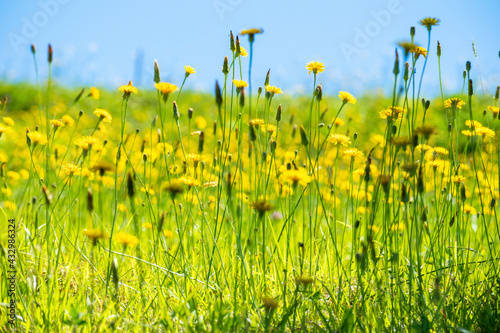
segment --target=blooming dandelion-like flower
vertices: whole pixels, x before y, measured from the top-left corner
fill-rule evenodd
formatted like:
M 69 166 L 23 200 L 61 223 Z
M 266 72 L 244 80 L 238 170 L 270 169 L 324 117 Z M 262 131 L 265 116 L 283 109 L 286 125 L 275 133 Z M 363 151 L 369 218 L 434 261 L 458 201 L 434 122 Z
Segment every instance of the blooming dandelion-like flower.
M 248 52 L 247 51 L 244 47 L 240 46 L 240 55 L 244 57 L 247 57 L 248 56 Z
M 347 136 L 342 134 L 334 133 L 335 134 L 331 134 L 328 138 L 327 141 L 336 145 L 348 146 L 351 142 L 350 143 L 350 138 Z
M 254 41 L 254 37 L 256 34 L 260 34 L 263 33 L 263 29 L 254 28 L 250 29 L 242 30 L 240 33 L 240 35 L 248 35 L 249 39 L 250 44 L 251 43 Z
M 184 66 L 185 71 L 185 75 L 186 77 L 192 74 L 196 73 L 196 71 L 193 67 L 189 66 L 185 65 L 187 66 Z
M 427 57 L 427 53 L 428 53 L 426 49 L 422 47 L 416 46 L 410 51 L 415 55 L 415 59 L 418 59 L 420 55 L 423 55 L 425 59 Z
M 248 122 L 249 125 L 255 126 L 259 126 L 265 123 L 266 122 L 262 119 L 256 118 L 257 119 L 253 119 Z
M 495 136 L 495 132 L 489 128 L 487 127 L 478 127 L 480 128 L 476 128 L 476 131 L 477 135 L 481 135 L 479 136 L 494 138 Z
M 343 104 L 350 103 L 352 104 L 356 104 L 356 98 L 354 98 L 354 96 L 349 93 L 344 91 L 340 91 L 338 97 L 342 100 Z
M 157 89 L 163 96 L 164 100 L 166 100 L 169 94 L 177 90 L 179 88 L 175 85 L 167 82 L 158 82 L 160 83 L 155 83 L 155 86 Z
M 3 117 L 3 120 L 6 125 L 10 126 L 14 126 L 15 124 L 14 120 L 12 118 L 8 117 Z
M 283 181 L 289 184 L 291 184 L 295 187 L 296 185 L 301 184 L 302 186 L 306 186 L 312 180 L 305 170 L 301 169 L 302 170 L 297 170 L 291 169 L 293 170 L 287 170 L 283 172 L 282 177 Z
M 64 127 L 65 125 L 62 119 L 54 119 L 50 121 L 51 123 L 55 128 Z
M 419 24 L 426 27 L 429 31 L 431 30 L 432 26 L 436 26 L 439 25 L 440 19 L 427 17 L 419 21 Z
M 136 94 L 138 93 L 138 89 L 137 88 L 133 86 L 132 81 L 129 81 L 128 85 L 123 85 L 119 87 L 119 91 L 123 92 L 123 97 L 125 98 L 129 97 L 132 93 Z
M 467 179 L 463 176 L 459 175 L 454 175 L 451 177 L 451 181 L 456 184 L 461 184 L 465 182 L 466 180 Z
M 359 150 L 356 148 L 350 148 L 352 149 L 347 149 L 342 153 L 344 157 L 350 158 L 353 162 L 356 158 L 360 157 L 364 157 L 364 153 Z
M 388 108 L 381 111 L 379 113 L 381 119 L 402 119 L 404 113 L 405 115 L 406 111 L 406 110 L 401 107 L 395 106 L 389 106 Z
M 62 167 L 63 172 L 70 177 L 75 175 L 79 175 L 81 170 L 79 166 L 78 166 L 73 163 L 68 163 Z
M 500 107 L 488 106 L 487 105 L 487 109 L 493 113 L 495 115 L 499 113 L 500 111 Z
M 47 143 L 47 137 L 43 134 L 37 131 L 33 131 L 35 132 L 30 132 L 27 134 L 28 136 L 35 145 L 37 144 L 44 145 Z
M 100 145 L 101 144 L 100 140 L 94 137 L 90 136 L 84 136 L 75 140 L 75 145 L 81 148 L 86 151 L 94 147 L 94 148 Z
M 266 310 L 270 311 L 275 309 L 279 307 L 279 305 L 278 301 L 274 298 L 266 296 L 263 296 L 261 299 L 263 305 Z
M 314 61 L 307 63 L 306 68 L 306 69 L 310 71 L 308 73 L 309 75 L 312 71 L 315 74 L 323 72 L 325 67 L 323 63 L 315 61 Z
M 97 88 L 93 87 L 91 87 L 90 90 L 89 97 L 90 95 L 93 99 L 98 100 L 100 97 L 100 92 Z
M 93 245 L 96 245 L 98 240 L 101 239 L 107 239 L 110 237 L 109 236 L 106 231 L 102 230 L 103 229 L 90 228 L 88 229 L 84 229 L 83 232 L 91 241 Z
M 463 108 L 461 107 L 467 104 L 459 98 L 451 98 L 446 100 L 445 99 L 444 106 L 445 104 L 445 108 L 450 108 L 454 106 L 459 109 Z
M 283 93 L 281 89 L 282 88 L 279 88 L 275 86 L 273 86 L 267 85 L 265 88 L 267 92 L 271 93 L 272 95 L 279 94 Z
M 186 185 L 190 188 L 194 186 L 199 186 L 200 184 L 199 180 L 198 180 L 195 178 L 188 176 L 184 177 L 179 178 L 179 180 L 182 184 Z
M 297 284 L 300 284 L 304 286 L 307 286 L 313 283 L 314 282 L 314 278 L 308 275 L 302 275 L 295 278 Z
M 135 236 L 134 235 L 123 232 L 118 232 L 115 236 L 114 238 L 116 242 L 121 243 L 125 246 L 133 247 L 138 244 L 139 244 L 139 239 Z
M 272 204 L 265 200 L 260 200 L 250 203 L 250 207 L 254 208 L 259 214 L 260 217 L 262 217 L 266 212 L 271 211 L 274 207 Z
M 71 116 L 67 115 L 65 115 L 62 118 L 62 122 L 63 120 L 64 124 L 68 126 L 72 126 L 73 125 L 75 121 L 74 120 Z
M 207 160 L 206 156 L 199 154 L 188 154 L 187 157 L 188 160 L 192 162 L 199 163 L 197 162 L 205 161 Z
M 483 125 L 479 122 L 474 120 L 470 121 L 472 120 L 466 120 L 465 123 L 466 126 L 470 128 L 481 128 L 482 126 Z
M 232 81 L 236 88 L 239 89 L 246 87 L 248 87 L 248 83 L 243 80 L 239 80 L 235 79 Z
M 112 119 L 112 117 L 109 112 L 103 109 L 96 109 L 93 113 L 102 121 L 106 122 L 111 123 Z

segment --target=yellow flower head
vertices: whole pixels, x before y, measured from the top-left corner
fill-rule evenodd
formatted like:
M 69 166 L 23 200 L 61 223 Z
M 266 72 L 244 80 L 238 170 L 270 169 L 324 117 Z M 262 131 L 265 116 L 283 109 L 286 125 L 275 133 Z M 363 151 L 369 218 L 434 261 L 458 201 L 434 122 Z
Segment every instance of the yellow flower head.
M 3 117 L 3 120 L 6 125 L 13 126 L 15 125 L 15 123 L 13 119 L 9 117 Z
M 265 121 L 263 119 L 255 118 L 257 119 L 253 119 L 249 121 L 249 125 L 255 126 L 259 126 L 263 124 L 264 124 Z
M 192 162 L 197 163 L 202 161 L 206 161 L 207 158 L 203 155 L 199 154 L 188 154 L 187 157 L 188 160 Z
M 186 77 L 192 74 L 196 73 L 196 71 L 193 67 L 189 66 L 184 66 L 185 72 Z
M 54 119 L 50 121 L 51 123 L 55 128 L 64 127 L 65 125 L 62 119 L 58 120 L 60 119 Z
M 301 184 L 302 186 L 306 186 L 307 184 L 311 182 L 311 178 L 304 169 L 294 170 L 296 169 L 290 169 L 292 170 L 287 170 L 283 172 L 282 177 L 283 181 L 294 186 L 298 185 L 296 184 Z
M 354 104 L 356 104 L 356 98 L 355 98 L 349 93 L 344 91 L 340 91 L 338 97 L 342 100 L 343 104 L 349 103 Z
M 33 131 L 35 132 L 30 132 L 29 131 L 28 136 L 34 144 L 37 144 L 44 145 L 47 143 L 47 139 L 46 136 L 41 133 L 37 131 Z
M 346 123 L 345 122 L 344 120 L 340 118 L 336 118 L 334 122 L 334 125 L 338 127 L 341 126 L 342 126 Z
M 115 235 L 115 241 L 121 243 L 126 246 L 133 247 L 139 243 L 139 239 L 135 236 L 124 232 L 120 232 Z
M 72 126 L 73 125 L 75 121 L 74 120 L 71 116 L 67 115 L 65 115 L 62 118 L 62 122 L 63 120 L 64 124 L 68 126 Z
M 446 100 L 445 99 L 444 106 L 445 104 L 445 108 L 450 108 L 454 106 L 459 109 L 463 108 L 461 107 L 467 104 L 459 98 L 451 98 Z
M 100 145 L 100 140 L 94 137 L 90 136 L 84 136 L 75 140 L 75 145 L 81 148 L 86 151 L 93 147 L 95 148 L 96 147 Z
M 343 152 L 343 156 L 349 158 L 353 161 L 354 160 L 358 157 L 363 157 L 364 155 L 364 153 L 360 151 L 356 148 L 349 148 L 351 149 L 347 149 Z
M 493 113 L 494 114 L 498 114 L 500 111 L 500 107 L 488 106 L 487 105 L 487 109 Z M 4 120 L 5 122 L 5 117 Z
M 73 163 L 68 163 L 62 167 L 63 172 L 67 175 L 70 176 L 79 175 L 81 170 L 79 166 L 78 166 Z
M 261 299 L 263 305 L 265 309 L 269 311 L 272 310 L 273 310 L 279 307 L 279 305 L 278 301 L 274 298 L 266 296 L 263 296 Z
M 480 127 L 475 129 L 477 130 L 476 131 L 477 135 L 482 135 L 480 136 L 494 138 L 495 136 L 495 132 L 489 128 L 487 127 Z
M 263 29 L 252 28 L 252 29 L 241 30 L 240 35 L 250 35 L 261 34 L 263 31 Z
M 350 143 L 350 138 L 347 136 L 342 134 L 334 133 L 335 134 L 331 134 L 328 138 L 327 141 L 336 145 L 348 146 L 351 142 Z
M 155 86 L 160 93 L 165 96 L 177 90 L 179 88 L 175 85 L 167 82 L 158 82 L 160 83 L 155 83 Z
M 431 30 L 432 26 L 436 26 L 439 25 L 440 20 L 436 18 L 432 18 L 428 17 L 419 21 L 419 24 L 426 27 L 429 31 Z
M 96 109 L 93 113 L 102 121 L 110 123 L 112 121 L 112 117 L 109 112 L 103 109 Z
M 240 89 L 248 86 L 248 83 L 243 80 L 239 80 L 235 79 L 232 81 L 236 88 Z
M 461 184 L 465 182 L 466 178 L 463 176 L 457 175 L 453 175 L 451 178 L 452 182 L 456 184 Z
M 423 55 L 426 59 L 427 55 L 427 51 L 426 49 L 422 47 L 416 46 L 411 51 L 411 53 L 414 53 L 415 57 L 415 59 L 418 59 L 420 55 Z
M 185 185 L 189 186 L 190 189 L 193 186 L 199 186 L 200 184 L 199 180 L 198 180 L 195 178 L 188 176 L 184 177 L 179 178 L 180 183 L 184 184 Z
M 93 99 L 98 100 L 100 97 L 100 92 L 97 88 L 93 87 L 91 87 L 90 90 L 89 97 L 90 95 Z
M 297 276 L 295 279 L 297 284 L 300 284 L 304 286 L 307 286 L 313 283 L 314 282 L 314 278 L 308 275 L 300 275 L 302 276 Z
M 401 107 L 394 106 L 389 106 L 388 108 L 383 110 L 379 112 L 380 118 L 385 119 L 401 119 L 404 113 L 406 113 L 406 110 Z
M 138 92 L 137 88 L 133 86 L 132 81 L 129 81 L 128 85 L 124 85 L 120 86 L 119 91 L 123 92 L 124 96 L 123 94 L 124 97 L 129 97 L 131 93 L 137 94 Z
M 267 85 L 265 88 L 267 92 L 271 93 L 273 95 L 283 93 L 281 89 L 282 88 L 279 88 L 275 86 L 273 86 Z
M 106 231 L 105 231 L 101 229 L 89 228 L 91 229 L 84 229 L 83 232 L 92 242 L 93 245 L 97 245 L 96 244 L 99 239 L 107 239 L 110 237 L 109 236 Z
M 308 72 L 309 75 L 312 71 L 315 74 L 320 73 L 324 71 L 324 64 L 316 61 L 313 61 L 308 63 L 307 62 L 306 69 L 309 70 L 309 74 Z
M 482 127 L 482 124 L 480 122 L 473 120 L 474 121 L 468 120 L 466 120 L 465 125 L 470 128 L 477 128 L 475 129 Z
M 247 57 L 248 56 L 248 52 L 247 51 L 244 47 L 240 46 L 240 55 L 244 57 Z

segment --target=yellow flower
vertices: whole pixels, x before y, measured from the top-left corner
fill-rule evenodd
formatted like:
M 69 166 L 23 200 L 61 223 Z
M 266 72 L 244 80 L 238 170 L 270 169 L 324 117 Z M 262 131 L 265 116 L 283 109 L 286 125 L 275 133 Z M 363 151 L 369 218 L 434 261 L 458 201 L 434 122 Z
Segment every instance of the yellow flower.
M 100 92 L 97 88 L 93 87 L 91 87 L 90 90 L 89 97 L 90 95 L 93 99 L 98 100 L 100 97 Z
M 489 128 L 487 127 L 478 127 L 480 128 L 476 128 L 476 132 L 478 136 L 479 135 L 486 137 L 494 138 L 495 136 L 495 132 Z
M 451 178 L 452 182 L 456 184 L 460 184 L 465 182 L 466 180 L 467 179 L 463 176 L 457 175 L 453 175 Z
M 10 211 L 14 211 L 16 210 L 16 206 L 14 202 L 9 201 L 5 201 L 4 203 L 4 207 L 7 209 L 12 210 Z
M 347 136 L 342 134 L 334 133 L 335 134 L 331 134 L 327 140 L 327 141 L 336 145 L 348 146 L 351 142 L 350 143 L 350 138 Z
M 380 118 L 385 119 L 389 119 L 387 118 L 394 119 L 401 119 L 403 114 L 407 111 L 401 107 L 394 106 L 389 106 L 388 108 L 383 110 L 379 112 Z
M 405 224 L 400 222 L 396 224 L 392 225 L 390 229 L 392 231 L 404 231 L 405 229 Z
M 433 149 L 431 146 L 424 144 L 420 144 L 416 146 L 415 149 L 417 152 L 421 152 L 423 151 L 424 153 Z
M 63 127 L 66 125 L 64 123 L 61 118 L 60 120 L 58 119 L 52 119 L 54 120 L 50 120 L 51 124 L 56 128 Z
M 101 229 L 89 228 L 91 229 L 84 229 L 83 232 L 92 242 L 93 245 L 97 245 L 96 244 L 99 239 L 107 239 L 110 237 L 109 236 L 106 231 L 105 231 Z
M 15 123 L 13 119 L 9 117 L 3 117 L 3 120 L 6 125 L 13 126 L 15 125 Z
M 375 233 L 377 233 L 380 229 L 380 227 L 375 225 L 369 225 L 368 228 L 369 229 L 373 231 Z
M 47 139 L 46 136 L 37 131 L 33 131 L 35 132 L 30 132 L 29 131 L 28 136 L 35 145 L 37 144 L 44 145 L 47 143 Z M 0 126 L 1 128 L 1 124 Z
M 465 204 L 463 207 L 464 213 L 467 214 L 475 215 L 477 214 L 477 210 L 473 207 L 468 204 Z
M 126 246 L 133 247 L 139 243 L 139 239 L 135 236 L 124 232 L 120 232 L 115 235 L 115 241 L 121 243 Z
M 257 119 L 253 119 L 249 121 L 249 125 L 258 126 L 263 125 L 265 121 L 263 119 L 255 118 Z
M 248 53 L 246 49 L 241 46 L 240 47 L 240 55 L 244 57 L 247 57 L 248 55 Z
M 133 86 L 132 81 L 131 82 L 130 80 L 128 85 L 124 85 L 120 86 L 119 91 L 123 92 L 125 94 L 122 96 L 126 97 L 129 97 L 131 93 L 137 94 L 138 92 L 137 88 Z
M 432 26 L 436 26 L 439 25 L 440 20 L 436 18 L 432 18 L 428 17 L 419 21 L 419 24 L 426 27 L 429 31 L 431 30 Z
M 112 117 L 109 112 L 103 109 L 96 109 L 93 113 L 98 117 L 99 117 L 101 121 L 108 122 L 109 124 L 112 120 Z
M 198 154 L 188 154 L 187 157 L 188 160 L 195 163 L 202 162 L 200 161 L 205 161 L 207 159 L 204 155 Z
M 282 175 L 283 181 L 294 186 L 298 184 L 305 186 L 309 183 L 311 182 L 311 178 L 304 169 L 299 170 L 291 169 L 292 170 L 288 170 L 284 171 Z
M 67 115 L 65 115 L 62 118 L 62 122 L 63 120 L 64 124 L 68 126 L 72 126 L 73 125 L 75 121 L 74 120 L 71 116 Z
M 62 167 L 62 169 L 66 175 L 70 176 L 79 175 L 80 173 L 80 167 L 79 167 L 73 163 L 68 163 Z
M 445 104 L 445 108 L 450 108 L 454 106 L 454 104 L 456 108 L 461 109 L 462 107 L 463 106 L 467 104 L 460 99 L 458 98 L 451 98 L 446 100 L 445 99 L 444 106 Z
M 193 67 L 189 66 L 184 66 L 185 72 L 186 77 L 192 74 L 196 73 L 196 71 Z
M 427 55 L 427 51 L 426 49 L 422 47 L 416 46 L 410 51 L 415 54 L 415 59 L 418 59 L 420 55 L 423 55 L 426 59 Z
M 205 129 L 207 125 L 207 122 L 203 116 L 196 116 L 194 120 L 197 128 L 201 130 Z
M 272 134 L 276 132 L 277 128 L 277 126 L 272 124 L 268 124 L 267 127 L 263 126 L 260 127 L 263 132 L 266 132 L 272 135 Z
M 500 108 L 498 107 L 491 106 L 487 106 L 487 109 L 493 113 L 494 114 L 498 114 L 500 112 Z M 4 120 L 5 122 L 5 117 Z
M 248 86 L 248 83 L 243 80 L 239 80 L 235 79 L 232 81 L 236 88 L 240 89 Z
M 466 120 L 465 123 L 466 126 L 470 128 L 477 128 L 475 129 L 482 127 L 482 124 L 479 122 L 474 120 L 472 121 L 470 120 Z
M 160 83 L 155 83 L 155 86 L 159 92 L 163 95 L 165 101 L 168 96 L 171 93 L 177 90 L 179 88 L 175 85 L 167 82 L 158 82 Z
M 184 177 L 179 178 L 179 181 L 183 184 L 189 186 L 190 188 L 193 186 L 199 186 L 200 184 L 199 180 L 196 179 L 192 177 L 188 176 Z
M 461 133 L 466 136 L 469 137 L 474 136 L 476 135 L 475 131 L 466 130 L 462 130 Z
M 338 127 L 338 126 L 342 126 L 346 123 L 345 122 L 344 120 L 340 118 L 336 118 L 334 124 L 334 125 Z
M 356 148 L 350 148 L 352 149 L 347 149 L 343 152 L 343 156 L 346 157 L 351 158 L 349 159 L 353 160 L 358 157 L 363 157 L 364 155 L 364 153 L 360 151 Z
M 281 89 L 282 88 L 279 88 L 275 86 L 273 86 L 267 85 L 265 88 L 267 92 L 271 93 L 272 95 L 277 94 L 283 93 Z
M 94 137 L 90 136 L 84 136 L 75 140 L 75 145 L 87 151 L 93 147 L 94 148 L 100 145 L 100 140 Z
M 250 29 L 242 30 L 240 33 L 240 35 L 253 35 L 262 33 L 264 31 L 261 29 L 254 28 Z
M 309 75 L 312 71 L 315 74 L 320 73 L 324 71 L 324 64 L 316 61 L 313 61 L 308 63 L 307 62 L 306 69 L 309 70 L 309 74 L 308 72 Z
M 338 97 L 342 100 L 343 104 L 349 103 L 354 104 L 356 104 L 356 98 L 355 98 L 349 93 L 344 91 L 340 91 Z

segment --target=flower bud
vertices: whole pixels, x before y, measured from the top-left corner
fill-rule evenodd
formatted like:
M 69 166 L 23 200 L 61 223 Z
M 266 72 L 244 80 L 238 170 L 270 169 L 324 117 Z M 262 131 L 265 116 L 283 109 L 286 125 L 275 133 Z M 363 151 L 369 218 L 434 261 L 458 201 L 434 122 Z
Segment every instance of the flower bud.
M 396 48 L 395 54 L 396 54 L 395 58 L 395 62 L 393 72 L 396 75 L 400 74 L 399 73 L 399 58 L 398 53 Z
M 302 145 L 307 146 L 309 144 L 309 140 L 308 140 L 306 131 L 302 124 L 301 126 L 300 124 L 299 131 L 300 129 L 301 143 Z
M 154 63 L 154 81 L 155 83 L 159 83 L 161 81 L 160 74 L 159 66 L 157 60 L 155 60 Z
M 193 109 L 191 108 L 189 108 L 188 113 L 188 119 L 192 119 L 193 113 Z
M 176 101 L 174 101 L 173 104 L 173 116 L 175 120 L 178 120 L 180 117 L 179 110 L 178 112 L 178 107 Z
M 440 57 L 441 55 L 441 45 L 439 41 L 437 43 L 437 56 Z
M 129 197 L 132 198 L 135 194 L 134 182 L 131 173 L 128 173 L 127 180 L 127 192 Z
M 222 71 L 226 76 L 229 72 L 229 68 L 227 55 L 224 60 L 223 65 Z
M 48 63 L 51 64 L 53 59 L 53 50 L 51 44 L 49 44 L 48 47 Z
M 278 107 L 276 117 L 276 121 L 279 122 L 281 121 L 282 117 L 282 107 L 281 103 Z
M 222 94 L 219 86 L 218 81 L 216 81 L 215 90 L 215 100 L 217 105 L 220 111 L 223 101 Z

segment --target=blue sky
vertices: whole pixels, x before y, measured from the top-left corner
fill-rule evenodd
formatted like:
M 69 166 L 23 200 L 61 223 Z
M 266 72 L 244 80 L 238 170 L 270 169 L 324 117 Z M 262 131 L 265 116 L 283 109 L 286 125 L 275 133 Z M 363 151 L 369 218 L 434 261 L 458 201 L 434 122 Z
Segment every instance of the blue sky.
M 442 69 L 445 92 L 453 93 L 462 88 L 462 73 L 466 60 L 472 61 L 476 91 L 492 94 L 500 81 L 500 37 L 498 39 L 500 4 L 499 0 L 486 0 L 474 3 L 460 0 L 430 1 L 426 0 L 318 1 L 204 0 L 163 1 L 97 0 L 1 1 L 2 22 L 0 29 L 0 79 L 11 81 L 34 81 L 34 71 L 29 46 L 33 42 L 37 47 L 41 76 L 46 74 L 46 46 L 51 42 L 55 51 L 54 72 L 59 84 L 78 86 L 94 85 L 114 88 L 133 79 L 140 87 L 152 87 L 153 61 L 158 60 L 164 81 L 181 84 L 184 74 L 183 65 L 191 65 L 198 72 L 188 79 L 187 88 L 212 92 L 215 79 L 223 79 L 220 70 L 224 56 L 230 56 L 228 32 L 254 27 L 263 28 L 264 34 L 256 36 L 252 81 L 254 88 L 262 84 L 267 70 L 271 68 L 271 84 L 282 87 L 289 94 L 312 90 L 312 77 L 308 76 L 305 66 L 307 62 L 315 60 L 323 62 L 327 69 L 317 78 L 327 92 L 345 90 L 358 94 L 377 90 L 390 91 L 395 48 L 398 41 L 409 39 L 409 30 L 412 25 L 417 27 L 416 41 L 423 46 L 427 46 L 427 30 L 417 24 L 418 20 L 428 16 L 440 18 L 442 24 L 433 28 L 429 62 L 427 66 L 422 95 L 436 94 L 438 85 L 436 46 L 437 39 L 443 44 Z M 248 38 L 242 38 L 242 45 L 248 49 Z M 245 80 L 248 63 L 247 58 L 243 64 Z M 476 47 L 477 60 L 472 49 L 472 39 Z

